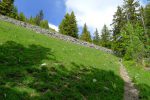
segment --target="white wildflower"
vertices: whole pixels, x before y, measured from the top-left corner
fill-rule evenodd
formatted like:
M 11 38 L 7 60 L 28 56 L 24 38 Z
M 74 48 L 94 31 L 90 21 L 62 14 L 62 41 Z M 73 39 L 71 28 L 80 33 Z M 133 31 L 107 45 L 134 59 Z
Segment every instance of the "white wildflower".
M 97 82 L 97 80 L 95 79 L 93 79 L 93 83 Z
M 46 66 L 48 64 L 44 63 L 42 64 L 40 65 L 42 66 Z

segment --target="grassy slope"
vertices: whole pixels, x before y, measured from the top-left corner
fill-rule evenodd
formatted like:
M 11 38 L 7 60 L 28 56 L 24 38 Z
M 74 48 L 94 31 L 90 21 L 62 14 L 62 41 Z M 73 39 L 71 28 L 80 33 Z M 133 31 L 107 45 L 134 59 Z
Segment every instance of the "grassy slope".
M 112 55 L 90 48 L 88 48 L 73 44 L 60 40 L 55 39 L 39 34 L 34 33 L 33 31 L 27 30 L 24 28 L 18 27 L 6 22 L 0 21 L 0 100 L 28 100 L 33 99 L 31 100 L 38 99 L 54 99 L 58 100 L 63 98 L 64 99 L 82 99 L 86 98 L 92 100 L 100 100 L 98 99 L 107 100 L 121 100 L 123 97 L 123 85 L 124 85 L 123 81 L 119 76 L 119 64 L 117 63 L 118 59 Z M 46 66 L 41 66 L 42 63 L 46 63 Z M 96 82 L 93 82 L 93 78 L 97 80 Z
M 140 98 L 143 100 L 150 100 L 150 72 L 145 70 L 140 66 L 136 66 L 134 62 L 130 61 L 126 62 L 128 61 L 124 62 L 125 65 L 127 69 L 129 74 L 131 77 L 133 81 L 136 85 L 140 92 Z

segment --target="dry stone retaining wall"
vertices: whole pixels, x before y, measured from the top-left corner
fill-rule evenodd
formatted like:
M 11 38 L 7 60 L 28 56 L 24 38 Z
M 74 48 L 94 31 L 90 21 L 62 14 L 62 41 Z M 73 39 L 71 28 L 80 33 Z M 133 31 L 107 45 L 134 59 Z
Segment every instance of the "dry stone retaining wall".
M 50 30 L 41 28 L 42 27 L 31 25 L 31 24 L 16 20 L 12 18 L 6 16 L 0 15 L 0 20 L 1 20 L 14 24 L 18 26 L 24 27 L 31 30 L 36 32 L 37 33 L 43 34 L 48 36 L 51 37 L 60 39 L 66 41 L 70 42 L 84 46 L 97 49 L 98 50 L 104 51 L 104 52 L 108 53 L 113 54 L 113 51 L 109 49 L 99 46 L 86 42 L 72 37 L 57 33 L 58 32 L 51 32 Z

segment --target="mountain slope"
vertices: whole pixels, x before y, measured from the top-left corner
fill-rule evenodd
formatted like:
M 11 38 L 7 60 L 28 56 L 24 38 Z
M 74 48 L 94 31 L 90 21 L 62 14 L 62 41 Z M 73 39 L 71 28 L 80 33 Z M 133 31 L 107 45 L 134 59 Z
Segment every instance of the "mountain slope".
M 64 41 L 48 37 L 44 35 L 38 34 L 34 32 L 21 27 L 16 26 L 12 24 L 6 22 L 0 21 L 0 96 L 1 100 L 19 100 L 26 99 L 24 100 L 36 99 L 40 100 L 47 99 L 57 99 L 55 100 L 64 99 L 81 99 L 100 100 L 98 99 L 107 100 L 121 100 L 123 97 L 123 85 L 124 85 L 123 81 L 119 76 L 119 68 L 118 59 L 114 56 L 101 51 L 96 50 L 91 48 L 84 47 L 77 45 Z

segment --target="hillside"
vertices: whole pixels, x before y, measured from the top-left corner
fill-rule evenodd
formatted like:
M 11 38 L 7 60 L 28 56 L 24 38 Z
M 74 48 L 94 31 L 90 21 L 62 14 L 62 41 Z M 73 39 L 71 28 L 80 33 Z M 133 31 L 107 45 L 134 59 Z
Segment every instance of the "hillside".
M 119 68 L 118 59 L 114 56 L 101 51 L 90 48 L 77 45 L 71 43 L 56 39 L 47 37 L 47 36 L 40 34 L 34 32 L 21 27 L 16 26 L 12 24 L 6 22 L 0 21 L 0 81 L 0 96 L 1 100 L 7 99 L 8 100 L 18 100 L 23 99 L 27 100 L 40 99 L 73 99 L 71 98 L 78 99 L 82 99 L 99 100 L 100 98 L 104 100 L 121 100 L 123 97 L 123 88 L 124 84 L 123 80 L 119 77 Z

